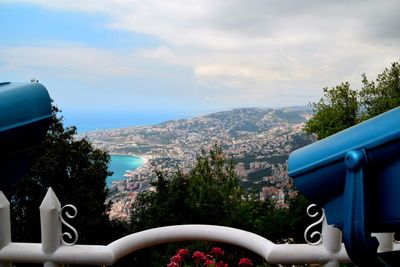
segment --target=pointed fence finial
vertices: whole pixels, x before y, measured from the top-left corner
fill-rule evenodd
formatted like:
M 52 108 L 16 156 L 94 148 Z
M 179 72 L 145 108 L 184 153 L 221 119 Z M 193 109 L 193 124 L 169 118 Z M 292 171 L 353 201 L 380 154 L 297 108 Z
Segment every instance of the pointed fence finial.
M 61 222 L 60 218 L 61 212 L 61 205 L 59 201 L 52 188 L 49 188 L 45 197 L 42 202 L 40 206 L 41 229 L 42 243 L 42 248 L 43 252 L 47 253 L 51 253 L 55 251 L 60 246 L 61 242 Z
M 8 245 L 11 241 L 11 235 L 10 216 L 10 204 L 6 197 L 5 196 L 1 190 L 0 192 L 0 249 Z

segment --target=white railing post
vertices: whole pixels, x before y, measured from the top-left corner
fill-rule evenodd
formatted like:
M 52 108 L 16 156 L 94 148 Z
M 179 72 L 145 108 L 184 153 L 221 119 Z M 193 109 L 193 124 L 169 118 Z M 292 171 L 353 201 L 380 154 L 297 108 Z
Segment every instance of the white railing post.
M 62 233 L 61 226 L 61 218 L 60 220 L 61 212 L 61 205 L 59 201 L 52 188 L 49 188 L 45 197 L 42 202 L 40 206 L 41 231 L 42 243 L 42 249 L 45 254 L 51 254 L 55 252 L 59 247 L 61 243 L 61 237 Z M 45 267 L 49 267 L 62 266 L 56 264 L 53 262 L 45 262 L 44 265 Z
M 318 246 L 324 249 L 326 254 L 330 256 L 328 261 L 327 261 L 321 266 L 326 267 L 340 267 L 340 262 L 338 259 L 342 258 L 338 255 L 342 255 L 345 249 L 342 243 L 342 232 L 338 229 L 330 225 L 328 225 L 324 210 L 322 209 L 319 211 L 312 212 L 311 208 L 312 209 L 319 206 L 312 204 L 308 206 L 306 211 L 309 217 L 316 218 L 320 215 L 319 219 L 306 228 L 304 235 L 306 242 L 310 245 L 314 246 Z M 322 223 L 322 226 L 321 232 L 315 231 L 311 233 L 312 228 Z M 307 238 L 309 237 L 314 239 L 316 235 L 319 239 L 313 242 Z
M 11 243 L 11 234 L 10 215 L 10 204 L 9 202 L 1 191 L 0 192 L 0 249 L 4 248 L 6 246 Z M 10 267 L 12 263 L 6 262 L 0 262 L 0 267 Z
M 335 254 L 339 252 L 342 248 L 342 234 L 340 230 L 332 226 L 327 224 L 326 216 L 323 221 L 322 228 L 322 246 L 330 253 Z M 327 267 L 340 267 L 340 263 L 335 260 L 327 262 L 322 266 Z
M 393 250 L 394 234 L 395 233 L 372 233 L 372 236 L 376 237 L 379 243 L 378 249 L 378 253 L 383 252 L 391 251 Z

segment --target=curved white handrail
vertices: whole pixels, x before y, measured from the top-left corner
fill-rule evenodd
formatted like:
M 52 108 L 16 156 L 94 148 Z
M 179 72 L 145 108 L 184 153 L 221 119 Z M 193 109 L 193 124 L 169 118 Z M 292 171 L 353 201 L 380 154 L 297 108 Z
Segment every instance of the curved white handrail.
M 108 245 L 116 261 L 117 260 L 131 253 L 140 249 L 160 244 L 180 241 L 195 240 L 204 240 L 232 244 L 249 250 L 263 257 L 268 263 L 277 264 L 325 263 L 330 261 L 345 262 L 351 262 L 343 245 L 338 251 L 334 252 L 328 250 L 323 246 L 311 246 L 307 244 L 276 244 L 267 239 L 253 233 L 229 227 L 210 225 L 176 225 L 171 226 L 156 228 L 132 234 L 115 241 Z
M 267 239 L 253 233 L 229 227 L 209 225 L 178 225 L 174 226 L 171 226 L 156 228 L 132 234 L 115 241 L 108 245 L 117 260 L 128 254 L 143 248 L 149 247 L 160 244 L 180 241 L 195 240 L 201 240 L 210 241 L 233 244 L 247 249 L 265 258 L 268 258 L 268 254 L 276 245 Z

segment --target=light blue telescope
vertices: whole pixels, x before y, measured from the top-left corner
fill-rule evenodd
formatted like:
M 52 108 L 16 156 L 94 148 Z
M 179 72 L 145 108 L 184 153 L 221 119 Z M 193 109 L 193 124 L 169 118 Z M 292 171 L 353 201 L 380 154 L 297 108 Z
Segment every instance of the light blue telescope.
M 400 108 L 395 108 L 385 113 L 319 141 L 291 153 L 288 162 L 289 175 L 293 178 L 296 186 L 308 199 L 324 208 L 328 224 L 334 225 L 342 230 L 345 244 L 350 257 L 360 266 L 382 266 L 374 264 L 368 253 L 376 254 L 376 240 L 370 237 L 370 232 L 400 232 Z
M 29 83 L 25 84 L 4 82 L 6 83 L 0 83 L 0 188 L 7 186 L 23 174 L 27 167 L 28 163 L 29 151 L 43 140 L 50 124 L 52 116 L 51 100 L 45 87 L 38 83 Z

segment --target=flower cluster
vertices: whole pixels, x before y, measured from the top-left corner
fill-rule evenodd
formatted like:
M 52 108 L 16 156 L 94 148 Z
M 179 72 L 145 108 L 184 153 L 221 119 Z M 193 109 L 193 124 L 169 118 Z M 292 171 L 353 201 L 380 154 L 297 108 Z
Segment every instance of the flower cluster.
M 241 258 L 239 262 L 239 266 L 242 267 L 249 267 L 253 265 L 250 259 L 246 258 Z
M 196 251 L 192 254 L 192 258 L 194 261 L 196 267 L 229 267 L 227 263 L 226 263 L 221 259 L 225 253 L 221 248 L 217 247 L 213 247 L 210 252 L 206 254 L 200 251 Z M 170 262 L 166 267 L 181 267 L 186 257 L 190 252 L 186 249 L 179 249 L 176 255 L 170 258 Z M 253 265 L 250 259 L 246 258 L 241 258 L 238 265 L 241 267 L 250 267 Z M 187 266 L 189 265 L 184 265 Z
M 184 259 L 188 254 L 189 253 L 187 249 L 180 249 L 174 256 L 170 258 L 170 263 L 166 266 L 169 267 L 181 267 L 181 263 L 185 260 Z

